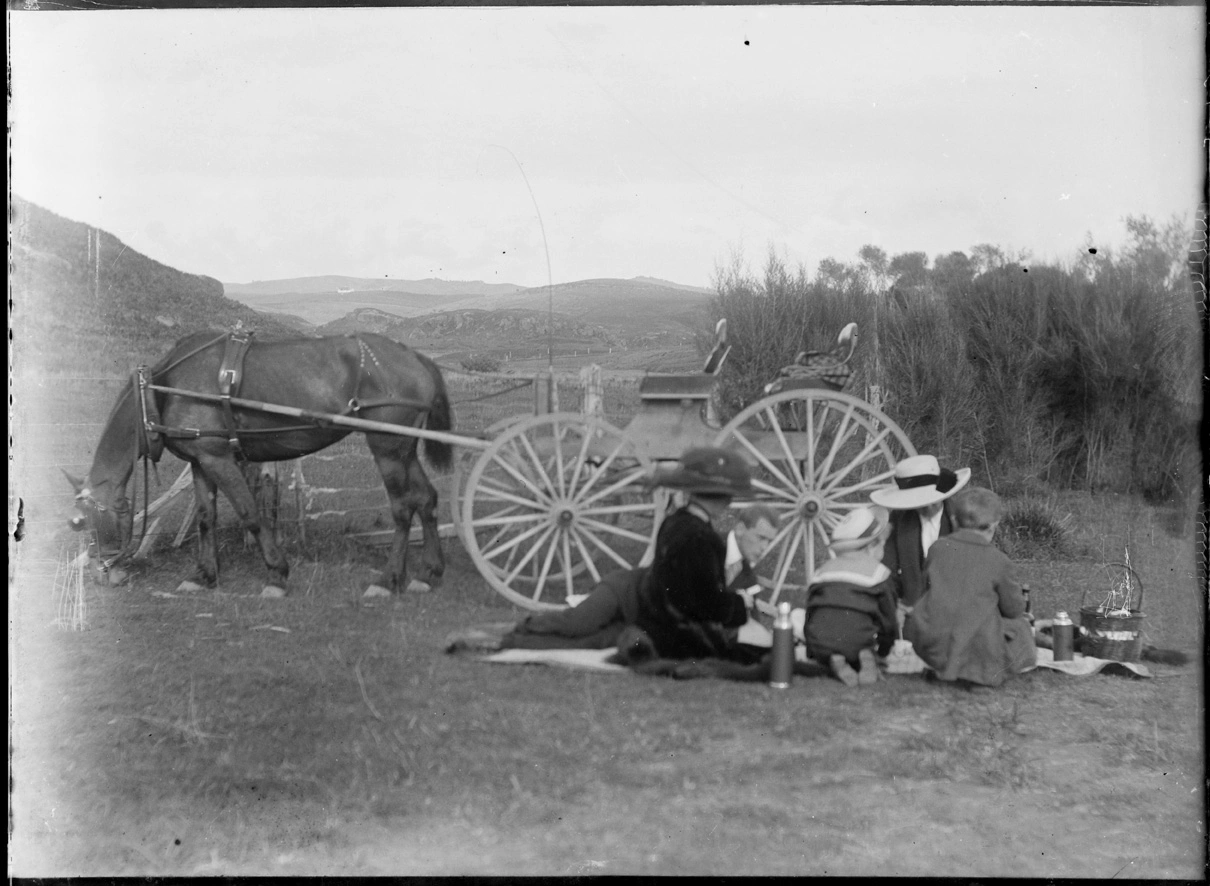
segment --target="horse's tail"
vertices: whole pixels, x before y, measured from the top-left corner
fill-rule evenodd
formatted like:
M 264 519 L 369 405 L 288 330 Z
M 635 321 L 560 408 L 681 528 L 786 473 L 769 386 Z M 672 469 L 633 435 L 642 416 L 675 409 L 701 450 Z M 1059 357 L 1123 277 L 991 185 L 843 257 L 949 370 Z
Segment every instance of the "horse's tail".
M 434 382 L 435 392 L 430 405 L 425 425 L 428 430 L 453 431 L 453 413 L 445 382 L 439 367 L 427 356 L 417 353 L 422 363 L 429 372 Z M 425 455 L 436 469 L 442 472 L 448 472 L 453 466 L 453 446 L 449 442 L 427 439 L 423 441 Z

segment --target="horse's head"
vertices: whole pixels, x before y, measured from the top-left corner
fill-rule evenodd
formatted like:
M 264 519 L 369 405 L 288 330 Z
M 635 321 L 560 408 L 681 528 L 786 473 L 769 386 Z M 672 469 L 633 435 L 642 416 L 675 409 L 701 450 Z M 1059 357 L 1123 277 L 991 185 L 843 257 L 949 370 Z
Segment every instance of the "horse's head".
M 115 556 L 122 551 L 130 537 L 132 518 L 129 501 L 122 495 L 115 496 L 111 484 L 103 483 L 93 487 L 86 481 L 74 477 L 65 471 L 65 475 L 76 491 L 75 506 L 79 512 L 68 522 L 72 529 L 78 531 L 88 529 L 96 541 L 98 557 L 105 558 Z

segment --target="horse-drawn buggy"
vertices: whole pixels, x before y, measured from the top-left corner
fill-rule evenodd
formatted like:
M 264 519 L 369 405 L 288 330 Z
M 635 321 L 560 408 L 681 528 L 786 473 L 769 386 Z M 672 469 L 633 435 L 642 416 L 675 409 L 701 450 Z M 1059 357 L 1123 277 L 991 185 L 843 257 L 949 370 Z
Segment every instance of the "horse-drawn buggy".
M 389 589 L 400 592 L 408 585 L 407 538 L 415 515 L 425 536 L 417 578 L 434 583 L 445 567 L 437 531 L 436 492 L 416 455 L 420 441 L 436 468 L 449 468 L 453 446 L 466 450 L 454 479 L 451 509 L 456 532 L 487 584 L 513 602 L 529 609 L 559 608 L 586 593 L 608 572 L 638 565 L 649 555 L 668 500 L 648 486 L 656 467 L 694 446 L 722 446 L 739 452 L 753 468 L 753 499 L 766 502 L 781 514 L 777 536 L 758 568 L 770 605 L 785 591 L 805 587 L 823 555 L 829 532 L 850 509 L 868 501 L 868 491 L 890 481 L 895 463 L 915 450 L 894 421 L 866 401 L 842 392 L 836 369 L 852 355 L 852 324 L 840 336 L 849 353 L 833 363 L 811 364 L 816 355 L 804 353 L 755 401 L 724 422 L 714 421 L 712 403 L 727 352 L 725 320 L 702 373 L 651 373 L 642 378 L 639 409 L 624 428 L 584 413 L 551 412 L 511 418 L 482 436 L 454 434 L 445 384 L 435 363 L 407 347 L 375 334 L 252 343 L 247 335 L 200 333 L 183 340 L 154 367 L 138 369 L 120 396 L 100 441 L 88 479 L 76 483 L 77 499 L 102 555 L 112 562 L 132 549 L 134 532 L 126 488 L 138 458 L 156 458 L 165 447 L 192 465 L 199 512 L 199 574 L 207 584 L 217 580 L 217 553 L 213 536 L 216 490 L 223 489 L 247 530 L 257 537 L 271 576 L 266 595 L 283 595 L 289 570 L 271 531 L 265 531 L 238 462 L 283 460 L 323 449 L 355 430 L 364 433 L 390 499 L 396 529 L 385 578 Z

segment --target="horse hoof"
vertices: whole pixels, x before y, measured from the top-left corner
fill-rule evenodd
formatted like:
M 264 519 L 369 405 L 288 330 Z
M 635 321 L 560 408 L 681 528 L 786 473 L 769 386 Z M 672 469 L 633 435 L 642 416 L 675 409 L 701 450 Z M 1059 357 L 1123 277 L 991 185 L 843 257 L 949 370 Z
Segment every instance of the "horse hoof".
M 184 580 L 176 589 L 178 593 L 196 593 L 204 590 L 203 586 L 194 582 L 189 580 Z
M 406 590 L 412 593 L 430 593 L 433 589 L 431 585 L 417 579 L 411 579 L 408 584 Z
M 108 584 L 112 587 L 120 586 L 126 583 L 129 577 L 127 572 L 119 568 L 114 567 L 109 569 L 108 574 Z
M 363 599 L 369 598 L 390 597 L 391 593 L 388 589 L 379 585 L 372 585 L 367 588 L 363 594 Z
M 286 591 L 280 587 L 273 585 L 268 585 L 263 588 L 261 595 L 262 598 L 280 599 L 286 597 Z

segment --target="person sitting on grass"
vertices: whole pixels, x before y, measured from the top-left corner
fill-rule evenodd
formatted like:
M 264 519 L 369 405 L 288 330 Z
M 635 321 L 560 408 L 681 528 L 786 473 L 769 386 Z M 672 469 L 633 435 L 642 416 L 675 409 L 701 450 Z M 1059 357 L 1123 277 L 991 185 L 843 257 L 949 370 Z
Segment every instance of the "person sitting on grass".
M 578 605 L 561 610 L 529 613 L 499 640 L 498 648 L 579 648 L 600 649 L 614 647 L 625 625 L 634 625 L 638 617 L 638 595 L 640 584 L 650 570 L 647 566 L 607 574 Z M 759 585 L 752 564 L 757 563 L 776 534 L 777 514 L 769 505 L 757 503 L 738 510 L 735 525 L 727 537 L 724 570 L 727 589 L 742 595 L 750 611 Z M 750 617 L 749 624 L 760 624 Z M 761 636 L 758 627 L 753 636 Z
M 653 484 L 685 492 L 688 503 L 665 518 L 657 532 L 653 562 L 638 584 L 634 625 L 623 630 L 618 641 L 618 660 L 633 665 L 652 660 L 717 659 L 746 664 L 756 663 L 767 650 L 739 642 L 738 631 L 748 620 L 752 597 L 729 590 L 726 569 L 726 543 L 716 527 L 735 497 L 751 491 L 750 471 L 742 458 L 729 450 L 713 447 L 687 449 L 674 469 L 656 475 Z
M 891 571 L 892 580 L 900 607 L 900 623 L 925 590 L 925 559 L 932 545 L 940 538 L 949 535 L 954 527 L 949 500 L 967 484 L 972 473 L 968 467 L 955 471 L 941 467 L 936 457 L 931 455 L 918 455 L 906 458 L 897 463 L 894 470 L 894 485 L 872 491 L 870 498 L 873 503 L 891 510 L 891 533 L 884 550 L 883 561 Z
M 953 497 L 952 508 L 958 529 L 933 544 L 926 563 L 927 588 L 905 620 L 904 635 L 938 679 L 999 687 L 1009 676 L 1035 668 L 1037 653 L 1031 626 L 1025 615 L 1025 601 L 1011 561 L 991 543 L 1005 509 L 1000 498 L 990 490 L 974 486 Z
M 829 550 L 830 558 L 817 569 L 807 590 L 805 636 L 810 655 L 847 686 L 870 685 L 880 678 L 875 654 L 886 656 L 895 641 L 897 604 L 890 570 L 881 562 L 890 530 L 888 509 L 876 506 L 854 508 L 834 529 Z

